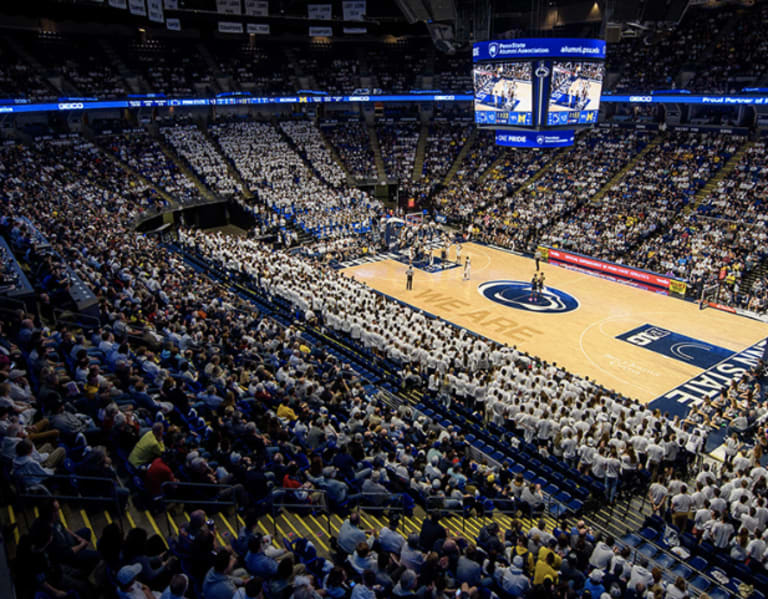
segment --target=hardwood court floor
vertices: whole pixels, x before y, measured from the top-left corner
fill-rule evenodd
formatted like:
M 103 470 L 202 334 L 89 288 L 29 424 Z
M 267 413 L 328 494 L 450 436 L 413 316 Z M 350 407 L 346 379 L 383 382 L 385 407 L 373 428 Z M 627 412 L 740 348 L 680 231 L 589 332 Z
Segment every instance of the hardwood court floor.
M 538 313 L 517 309 L 489 300 L 478 291 L 478 286 L 488 281 L 507 280 L 529 283 L 535 268 L 533 260 L 477 244 L 463 244 L 462 257 L 471 256 L 471 281 L 462 281 L 463 268 L 455 268 L 433 274 L 415 268 L 413 290 L 406 291 L 406 265 L 389 259 L 347 268 L 343 272 L 367 283 L 370 287 L 487 337 L 519 348 L 643 402 L 648 402 L 699 374 L 703 369 L 615 338 L 643 324 L 659 326 L 689 337 L 735 351 L 740 351 L 768 336 L 768 325 L 713 309 L 699 310 L 696 304 L 543 263 L 547 287 L 563 291 L 578 299 L 579 307 L 567 313 Z M 455 256 L 455 248 L 450 249 L 449 260 Z

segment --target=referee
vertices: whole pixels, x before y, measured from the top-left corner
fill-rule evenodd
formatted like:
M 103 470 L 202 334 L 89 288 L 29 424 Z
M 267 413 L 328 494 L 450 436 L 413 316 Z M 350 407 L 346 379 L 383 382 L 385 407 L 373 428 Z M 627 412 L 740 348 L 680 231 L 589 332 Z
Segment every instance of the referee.
M 406 290 L 412 290 L 413 276 L 413 268 L 411 264 L 409 264 L 408 268 L 406 271 Z

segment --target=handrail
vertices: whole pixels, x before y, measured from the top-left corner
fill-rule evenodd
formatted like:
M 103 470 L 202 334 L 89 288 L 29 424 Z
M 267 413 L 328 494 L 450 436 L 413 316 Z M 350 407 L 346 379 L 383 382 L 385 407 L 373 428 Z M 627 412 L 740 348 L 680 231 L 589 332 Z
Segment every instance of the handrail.
M 234 491 L 229 499 L 218 499 L 214 500 L 206 499 L 199 499 L 195 497 L 185 497 L 173 495 L 167 495 L 166 490 L 171 488 L 178 489 L 209 489 L 218 492 L 222 490 L 233 490 L 235 486 L 231 485 L 214 483 L 198 483 L 178 481 L 168 481 L 161 484 L 162 495 L 160 496 L 162 501 L 170 503 L 176 502 L 185 503 L 192 503 L 202 505 L 207 505 L 230 506 L 237 507 L 237 501 Z
M 115 505 L 115 513 L 119 515 L 118 524 L 122 530 L 123 509 L 117 492 L 117 488 L 125 488 L 112 478 L 80 475 L 72 473 L 65 475 L 51 475 L 45 478 L 43 482 L 35 485 L 27 485 L 20 477 L 14 476 L 13 480 L 16 487 L 16 497 L 20 500 L 32 500 L 33 502 L 43 500 L 47 501 L 51 500 L 96 503 L 110 503 Z M 110 485 L 111 492 L 109 496 L 97 496 L 83 494 L 78 487 L 79 494 L 73 495 L 52 492 L 45 484 L 50 481 L 64 481 L 71 482 L 76 481 L 90 481 Z M 26 510 L 21 510 L 26 521 L 27 517 Z M 35 489 L 39 489 L 45 491 L 37 493 L 31 491 Z
M 350 499 L 350 503 L 354 505 L 359 509 L 363 509 L 367 511 L 405 511 L 405 503 L 404 498 L 407 493 L 366 492 L 361 490 L 358 497 L 354 499 Z M 386 500 L 380 504 L 365 502 L 377 497 L 381 497 Z M 394 500 L 387 503 L 386 499 Z
M 278 536 L 277 523 L 278 510 L 281 508 L 300 508 L 305 509 L 310 508 L 321 511 L 326 516 L 329 539 L 333 537 L 333 532 L 331 526 L 331 514 L 327 498 L 327 492 L 322 489 L 294 489 L 281 487 L 273 489 L 269 496 L 269 500 L 271 511 L 274 536 Z M 275 502 L 276 497 L 282 499 L 286 494 L 301 492 L 309 494 L 320 493 L 323 498 L 323 502 L 313 504 L 305 502 L 291 503 L 286 503 L 285 501 Z
M 668 555 L 672 555 L 676 561 L 683 563 L 698 576 L 704 577 L 710 582 L 715 584 L 724 590 L 730 592 L 725 585 L 721 583 L 707 572 L 698 569 L 694 567 L 687 561 L 673 553 L 668 549 L 647 538 L 640 535 L 638 530 L 637 536 L 642 538 L 643 542 L 648 544 L 655 548 L 658 552 Z M 633 554 L 633 563 L 637 562 L 639 551 L 638 547 L 631 546 L 620 538 L 614 540 L 622 546 L 629 547 Z M 668 567 L 664 566 L 651 557 L 640 554 L 651 563 L 656 564 L 664 575 L 668 572 Z
M 62 323 L 90 329 L 95 329 L 100 328 L 101 324 L 98 318 L 89 314 L 57 308 L 53 308 L 54 318 L 57 324 Z M 74 316 L 74 320 L 70 319 Z

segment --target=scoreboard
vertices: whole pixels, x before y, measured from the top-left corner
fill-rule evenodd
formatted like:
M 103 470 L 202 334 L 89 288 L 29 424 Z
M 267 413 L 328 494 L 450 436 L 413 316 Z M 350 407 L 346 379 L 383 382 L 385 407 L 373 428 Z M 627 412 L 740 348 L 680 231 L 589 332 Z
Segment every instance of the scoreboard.
M 507 145 L 515 145 L 514 139 L 529 139 L 523 147 L 532 147 L 530 140 L 543 140 L 541 147 L 552 145 L 563 145 L 563 140 L 572 139 L 574 128 L 597 124 L 604 75 L 605 41 L 596 39 L 562 38 L 544 38 L 488 41 L 475 43 L 473 47 L 473 70 L 475 122 L 478 127 L 506 130 L 540 131 L 557 130 L 561 135 L 510 135 L 503 137 Z M 557 144 L 546 144 L 547 139 L 559 140 Z

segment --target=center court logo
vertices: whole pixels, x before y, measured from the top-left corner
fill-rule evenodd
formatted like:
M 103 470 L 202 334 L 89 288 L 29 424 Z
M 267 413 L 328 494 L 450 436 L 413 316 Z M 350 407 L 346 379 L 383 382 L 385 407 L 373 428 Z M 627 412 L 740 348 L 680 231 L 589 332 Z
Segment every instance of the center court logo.
M 486 298 L 490 300 L 508 307 L 523 310 L 539 313 L 565 313 L 576 309 L 580 306 L 578 300 L 569 294 L 551 287 L 545 287 L 535 298 L 532 293 L 531 284 L 523 281 L 501 280 L 486 282 L 478 287 L 478 292 Z

